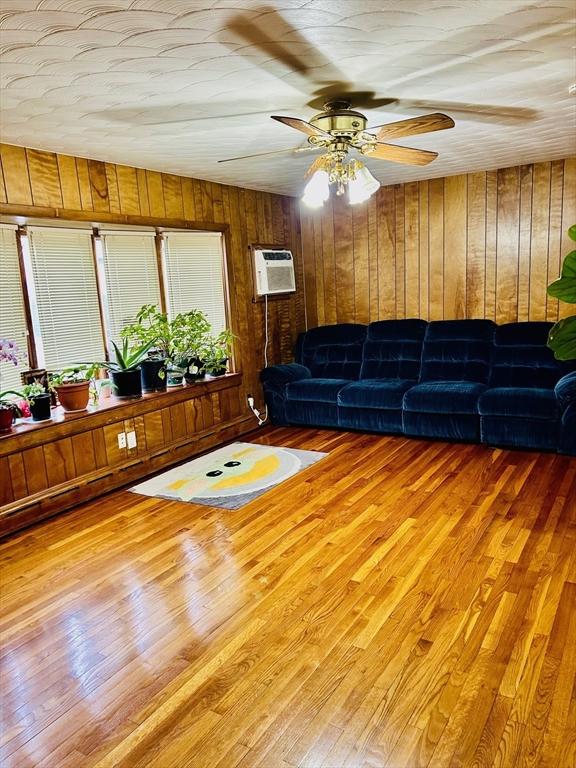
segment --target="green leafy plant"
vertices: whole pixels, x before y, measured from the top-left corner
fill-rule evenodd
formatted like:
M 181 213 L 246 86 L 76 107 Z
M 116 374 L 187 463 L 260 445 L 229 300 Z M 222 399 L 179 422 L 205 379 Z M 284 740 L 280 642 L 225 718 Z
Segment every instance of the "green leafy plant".
M 105 368 L 112 371 L 124 371 L 135 370 L 147 356 L 155 341 L 151 340 L 134 347 L 131 347 L 126 337 L 123 341 L 121 350 L 116 343 L 112 342 L 116 360 L 100 362 L 96 364 L 99 368 Z
M 160 357 L 170 358 L 172 343 L 172 329 L 166 313 L 159 311 L 156 305 L 148 304 L 141 307 L 136 316 L 135 322 L 124 327 L 120 334 L 123 340 L 127 339 L 134 344 L 144 344 L 151 342 L 150 350 L 156 352 Z
M 28 403 L 32 402 L 39 396 L 43 395 L 48 394 L 43 386 L 37 382 L 34 382 L 23 386 L 22 390 L 22 394 L 24 398 Z
M 6 390 L 0 393 L 0 409 L 7 409 L 12 411 L 15 417 L 22 417 L 23 415 L 22 411 L 18 404 L 6 396 L 10 395 L 14 395 L 18 397 L 22 398 L 22 393 L 16 391 L 10 390 Z
M 564 361 L 569 360 L 576 360 L 576 315 L 572 315 L 557 322 L 549 332 L 548 345 L 553 351 L 556 359 Z M 576 304 L 576 250 L 572 250 L 565 258 L 562 269 L 561 277 L 548 286 L 548 294 L 567 303 Z M 576 241 L 576 225 L 569 227 L 568 234 L 571 240 Z
M 199 356 L 203 364 L 203 368 L 207 373 L 212 375 L 220 373 L 226 368 L 226 365 L 232 353 L 232 344 L 234 336 L 228 329 L 221 331 L 217 336 L 210 336 L 206 339 Z
M 74 366 L 68 367 L 56 372 L 49 373 L 49 381 L 50 387 L 54 387 L 63 386 L 69 384 L 76 384 L 92 380 L 97 374 L 100 367 L 104 367 L 103 363 L 84 363 Z
M 182 367 L 188 367 L 191 361 L 200 357 L 210 331 L 210 324 L 203 312 L 199 310 L 193 310 L 189 312 L 178 314 L 172 322 L 173 340 L 173 360 Z
M 203 312 L 196 310 L 179 314 L 170 321 L 166 313 L 160 312 L 156 305 L 149 304 L 141 307 L 136 316 L 136 321 L 122 329 L 121 334 L 122 339 L 141 345 L 150 344 L 149 350 L 172 363 L 186 368 L 191 360 L 197 356 L 210 330 L 210 324 Z

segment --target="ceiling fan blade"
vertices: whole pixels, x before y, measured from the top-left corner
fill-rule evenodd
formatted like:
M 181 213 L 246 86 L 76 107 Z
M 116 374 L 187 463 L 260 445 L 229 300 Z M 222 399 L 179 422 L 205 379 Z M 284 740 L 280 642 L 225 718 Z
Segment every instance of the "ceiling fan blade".
M 302 132 L 309 136 L 313 136 L 322 137 L 331 140 L 334 138 L 329 133 L 324 131 L 301 119 L 282 116 L 274 116 L 273 114 L 272 119 L 285 124 L 290 127 Z
M 434 113 L 432 114 L 412 118 L 368 129 L 372 131 L 379 129 L 376 137 L 378 140 L 391 139 L 437 131 L 452 128 L 455 124 L 453 118 L 441 113 Z
M 219 160 L 216 162 L 221 163 L 260 157 L 284 154 L 295 154 L 306 153 L 312 151 L 323 150 L 323 147 L 315 147 L 311 145 L 308 146 L 272 151 L 241 156 Z
M 470 120 L 500 124 L 528 122 L 538 117 L 538 111 L 530 108 L 520 107 L 507 107 L 498 105 L 476 104 L 461 102 L 447 102 L 440 100 L 434 102 L 405 98 L 391 99 L 386 111 L 391 112 L 407 112 L 419 110 L 436 109 L 444 110 L 460 120 Z M 387 134 L 386 138 L 390 138 Z
M 251 14 L 258 13 L 255 19 L 241 13 L 232 18 L 221 32 L 218 38 L 223 45 L 230 47 L 234 55 L 246 56 L 250 62 L 286 83 L 285 78 L 286 74 L 278 64 L 289 70 L 293 76 L 291 84 L 303 93 L 309 93 L 311 88 L 324 85 L 328 82 L 340 82 L 345 80 L 344 76 L 327 56 L 274 8 L 270 5 L 264 5 L 249 9 Z M 265 55 L 262 61 L 255 63 L 253 53 L 254 49 Z M 322 72 L 322 82 L 318 78 L 316 72 Z M 240 48 L 237 43 L 243 44 Z
M 258 110 L 260 111 L 248 112 L 243 112 L 232 114 L 221 115 L 197 116 L 185 118 L 173 119 L 158 119 L 151 121 L 140 122 L 139 125 L 147 125 L 154 126 L 158 125 L 162 126 L 171 124 L 192 123 L 206 121 L 210 121 L 214 123 L 224 120 L 237 119 L 241 117 L 249 117 L 269 114 L 269 112 L 265 110 Z
M 378 142 L 373 150 L 362 152 L 368 157 L 372 157 L 398 163 L 422 166 L 426 165 L 433 161 L 438 155 L 438 153 L 420 149 L 410 148 L 379 142 Z
M 307 178 L 314 174 L 318 170 L 322 169 L 325 161 L 325 156 L 321 155 L 314 160 L 307 170 L 305 174 L 305 178 Z

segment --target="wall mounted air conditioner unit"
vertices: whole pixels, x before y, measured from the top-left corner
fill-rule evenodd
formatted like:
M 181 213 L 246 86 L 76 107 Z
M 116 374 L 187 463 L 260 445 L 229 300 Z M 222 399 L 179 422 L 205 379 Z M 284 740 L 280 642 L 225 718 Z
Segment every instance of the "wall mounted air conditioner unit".
M 254 263 L 256 290 L 256 295 L 261 296 L 287 293 L 296 291 L 293 256 L 291 251 L 282 249 L 254 249 Z

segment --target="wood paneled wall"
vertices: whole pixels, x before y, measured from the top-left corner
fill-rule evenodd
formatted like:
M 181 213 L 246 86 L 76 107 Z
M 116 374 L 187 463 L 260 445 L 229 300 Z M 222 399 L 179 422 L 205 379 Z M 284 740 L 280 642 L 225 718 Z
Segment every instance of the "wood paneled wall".
M 545 292 L 548 284 L 558 276 L 562 259 L 572 248 L 565 231 L 576 222 L 576 158 L 384 187 L 366 204 L 353 207 L 340 198 L 320 211 L 301 210 L 308 327 L 339 322 L 368 322 L 380 319 L 418 317 L 426 319 L 489 318 L 501 323 L 519 320 L 555 320 L 572 312 L 569 305 L 560 305 Z
M 53 423 L 44 425 L 17 424 L 13 434 L 0 436 L 0 537 L 101 494 L 144 477 L 236 437 L 254 427 L 253 418 L 243 412 L 240 395 L 241 375 L 234 374 L 147 396 L 143 400 L 118 402 L 112 397 L 100 409 L 80 414 L 63 414 L 59 411 L 53 412 Z M 135 431 L 136 445 L 132 448 L 118 446 L 118 433 Z
M 291 360 L 296 335 L 304 327 L 303 282 L 300 253 L 300 224 L 296 200 L 292 198 L 142 169 L 8 145 L 0 145 L 0 213 L 94 221 L 213 228 L 223 224 L 227 231 L 231 321 L 232 330 L 238 336 L 236 362 L 243 373 L 243 392 L 257 394 L 259 390 L 258 375 L 264 363 L 264 326 L 263 303 L 253 301 L 253 276 L 248 246 L 252 243 L 289 246 L 295 254 L 299 290 L 294 295 L 269 302 L 270 341 L 268 354 L 272 363 Z

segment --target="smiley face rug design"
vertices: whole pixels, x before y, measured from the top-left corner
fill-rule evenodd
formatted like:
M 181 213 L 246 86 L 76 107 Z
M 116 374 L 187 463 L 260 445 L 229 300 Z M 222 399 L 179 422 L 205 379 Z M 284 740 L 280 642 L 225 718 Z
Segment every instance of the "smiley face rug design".
M 140 494 L 233 509 L 240 507 L 324 457 L 325 453 L 246 443 L 233 443 L 137 485 L 130 490 Z

